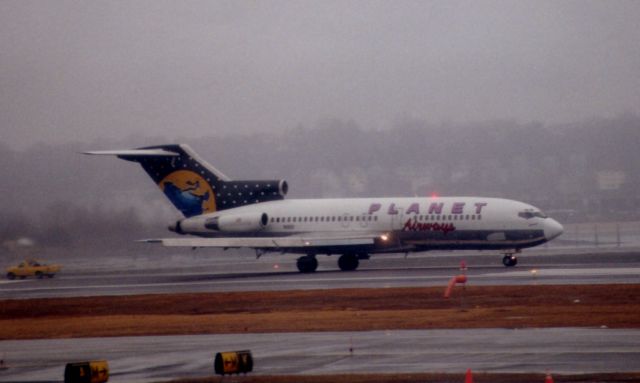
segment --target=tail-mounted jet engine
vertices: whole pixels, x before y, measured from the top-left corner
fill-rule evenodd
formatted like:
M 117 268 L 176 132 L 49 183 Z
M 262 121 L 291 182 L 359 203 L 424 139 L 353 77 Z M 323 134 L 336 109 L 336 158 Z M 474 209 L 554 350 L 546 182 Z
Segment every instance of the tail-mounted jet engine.
M 206 219 L 204 225 L 206 229 L 223 232 L 252 232 L 262 230 L 268 223 L 269 219 L 267 213 L 257 213 L 253 214 L 242 214 L 224 215 Z
M 170 230 L 180 234 L 204 234 L 214 232 L 223 232 L 232 233 L 253 232 L 260 231 L 266 227 L 269 221 L 269 216 L 265 213 L 257 213 L 231 214 L 223 214 L 215 216 L 202 216 L 184 219 L 177 222 L 169 227 Z

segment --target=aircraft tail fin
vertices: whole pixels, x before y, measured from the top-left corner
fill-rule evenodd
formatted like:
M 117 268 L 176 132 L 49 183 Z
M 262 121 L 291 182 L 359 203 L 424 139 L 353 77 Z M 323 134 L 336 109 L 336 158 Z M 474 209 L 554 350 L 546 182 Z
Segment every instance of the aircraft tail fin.
M 186 144 L 178 145 L 164 145 L 125 150 L 91 151 L 83 153 L 91 155 L 114 155 L 121 159 L 139 163 L 172 203 L 185 217 L 189 217 L 237 207 L 250 204 L 283 199 L 288 190 L 287 182 L 283 180 L 261 181 L 246 180 L 240 181 L 234 181 L 202 159 Z

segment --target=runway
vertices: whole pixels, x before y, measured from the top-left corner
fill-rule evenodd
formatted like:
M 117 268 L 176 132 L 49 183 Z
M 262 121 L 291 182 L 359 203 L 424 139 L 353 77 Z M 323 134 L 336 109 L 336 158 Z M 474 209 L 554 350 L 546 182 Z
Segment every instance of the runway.
M 551 372 L 556 373 L 629 372 L 638 371 L 637 362 L 640 358 L 640 330 L 628 330 L 566 328 L 520 329 L 399 331 L 330 333 L 303 333 L 181 336 L 20 341 L 0 341 L 0 346 L 12 368 L 0 373 L 0 382 L 46 382 L 61 381 L 66 362 L 93 359 L 108 359 L 110 366 L 110 382 L 143 382 L 167 380 L 178 377 L 213 376 L 213 359 L 216 352 L 251 349 L 254 359 L 254 374 L 270 375 L 289 374 L 442 372 L 463 372 L 470 368 L 477 372 Z
M 168 380 L 178 377 L 208 376 L 213 374 L 213 356 L 220 351 L 251 349 L 255 358 L 255 374 L 327 374 L 331 373 L 462 372 L 469 368 L 479 372 L 551 372 L 558 373 L 622 372 L 638 371 L 637 362 L 640 358 L 640 330 L 596 328 L 552 328 L 536 329 L 430 330 L 356 332 L 170 336 L 18 341 L 0 341 L 0 355 L 11 368 L 0 372 L 0 382 L 60 382 L 66 362 L 93 359 L 108 359 L 112 374 L 109 382 L 144 382 Z M 576 284 L 640 283 L 640 252 L 628 249 L 565 251 L 558 249 L 544 250 L 522 254 L 517 268 L 504 268 L 497 254 L 459 253 L 422 254 L 406 258 L 398 255 L 378 256 L 363 262 L 357 272 L 340 272 L 335 265 L 336 257 L 321 257 L 319 271 L 313 274 L 299 274 L 295 268 L 295 256 L 272 256 L 256 259 L 248 253 L 228 253 L 210 258 L 201 254 L 178 254 L 163 258 L 156 254 L 142 254 L 132 258 L 111 258 L 98 263 L 81 259 L 66 265 L 62 273 L 54 279 L 7 281 L 0 283 L 1 299 L 161 293 L 344 288 L 378 288 L 412 286 L 445 286 L 451 276 L 458 274 L 461 259 L 466 261 L 470 285 Z M 354 348 L 353 354 L 348 351 L 352 343 Z
M 55 279 L 2 281 L 0 287 L 1 299 L 166 293 L 309 289 L 402 287 L 411 286 L 445 286 L 450 278 L 459 273 L 460 261 L 465 260 L 470 285 L 570 284 L 640 283 L 640 252 L 629 251 L 565 253 L 550 251 L 520 255 L 520 264 L 514 268 L 506 268 L 500 264 L 501 256 L 494 254 L 427 253 L 406 258 L 400 255 L 380 255 L 361 263 L 361 267 L 356 272 L 340 272 L 335 265 L 336 257 L 319 257 L 321 265 L 317 273 L 301 275 L 295 268 L 295 256 L 266 256 L 258 260 L 246 253 L 230 254 L 208 258 L 201 255 L 187 255 L 164 257 L 157 255 L 140 255 L 130 259 L 128 268 L 126 259 L 117 259 L 98 265 L 87 263 L 66 267 Z

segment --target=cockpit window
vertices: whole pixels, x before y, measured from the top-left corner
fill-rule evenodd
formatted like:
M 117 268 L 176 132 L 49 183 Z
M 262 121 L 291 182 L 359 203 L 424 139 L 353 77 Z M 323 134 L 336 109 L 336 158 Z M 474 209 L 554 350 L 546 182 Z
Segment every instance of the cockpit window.
M 525 219 L 531 219 L 535 217 L 544 219 L 548 217 L 547 215 L 540 211 L 536 211 L 526 210 L 528 211 L 523 211 L 518 213 L 518 216 Z

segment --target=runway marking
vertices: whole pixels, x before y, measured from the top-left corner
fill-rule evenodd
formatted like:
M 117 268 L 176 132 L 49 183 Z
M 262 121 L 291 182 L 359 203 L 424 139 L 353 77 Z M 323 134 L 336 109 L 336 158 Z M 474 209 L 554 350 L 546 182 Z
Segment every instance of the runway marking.
M 234 285 L 232 286 L 246 285 L 244 286 L 278 283 L 284 286 L 296 284 L 302 287 L 317 284 L 346 283 L 352 285 L 356 283 L 380 282 L 379 287 L 387 287 L 391 285 L 383 282 L 396 281 L 395 285 L 408 281 L 424 282 L 442 281 L 442 286 L 456 272 L 452 271 L 451 275 L 444 274 L 435 276 L 425 275 L 360 277 L 351 274 L 338 277 L 324 277 L 314 278 L 313 275 L 288 279 L 281 279 L 282 275 L 275 275 L 270 278 L 253 279 L 249 276 L 241 276 L 224 280 L 190 281 L 143 283 L 83 285 L 79 286 L 39 286 L 19 288 L 6 288 L 0 289 L 0 295 L 4 292 L 28 292 L 51 291 L 93 290 L 104 289 L 108 291 L 122 289 L 140 289 L 162 287 L 217 286 Z M 537 269 L 536 279 L 541 282 L 547 277 L 578 276 L 640 276 L 640 267 L 625 268 L 546 269 L 545 268 Z M 500 279 L 515 278 L 532 279 L 531 269 L 524 270 L 475 274 L 469 272 L 470 284 L 475 279 L 480 280 L 495 279 L 497 283 Z M 203 274 L 179 274 L 174 276 L 179 277 L 197 276 Z M 1 281 L 5 284 L 20 282 L 24 283 L 26 281 Z
M 11 284 L 24 282 L 27 280 L 0 280 L 0 284 Z
M 535 268 L 538 277 L 550 276 L 554 277 L 563 276 L 627 276 L 625 275 L 634 276 L 640 276 L 640 268 L 630 267 L 632 268 L 595 268 L 573 269 L 559 269 L 555 268 L 551 269 L 541 269 Z M 498 273 L 489 273 L 484 275 L 488 277 L 501 276 L 519 277 L 526 276 L 531 277 L 531 269 L 527 270 Z
M 37 287 L 17 289 L 4 289 L 0 291 L 21 291 L 64 290 L 87 289 L 95 289 L 134 288 L 168 286 L 178 286 L 219 285 L 258 284 L 273 283 L 274 279 L 255 279 L 251 280 L 208 281 L 200 282 L 182 282 L 160 283 L 134 284 L 102 285 L 66 286 L 56 287 Z M 438 279 L 447 280 L 448 276 L 408 276 L 406 277 L 380 277 L 358 278 L 329 278 L 307 279 L 289 279 L 277 282 L 286 284 L 293 283 L 341 282 L 352 282 L 355 280 L 364 282 L 371 281 L 406 280 L 429 280 Z

